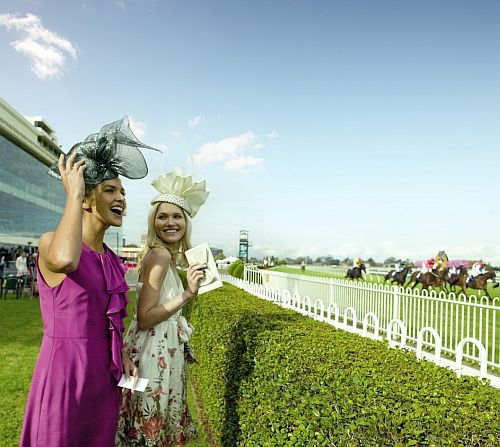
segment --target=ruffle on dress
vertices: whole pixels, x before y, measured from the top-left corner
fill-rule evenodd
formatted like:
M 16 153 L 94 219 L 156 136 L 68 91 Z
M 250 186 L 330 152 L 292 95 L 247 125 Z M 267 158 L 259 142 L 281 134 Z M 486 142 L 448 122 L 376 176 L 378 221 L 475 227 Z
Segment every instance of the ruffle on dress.
M 107 254 L 100 256 L 104 273 L 106 284 L 106 290 L 109 297 L 108 305 L 106 313 L 108 320 L 108 330 L 110 335 L 111 361 L 111 372 L 114 378 L 119 381 L 123 372 L 122 354 L 124 326 L 123 319 L 128 315 L 127 310 L 128 299 L 127 294 L 129 288 L 124 278 L 124 271 L 120 261 L 107 247 Z

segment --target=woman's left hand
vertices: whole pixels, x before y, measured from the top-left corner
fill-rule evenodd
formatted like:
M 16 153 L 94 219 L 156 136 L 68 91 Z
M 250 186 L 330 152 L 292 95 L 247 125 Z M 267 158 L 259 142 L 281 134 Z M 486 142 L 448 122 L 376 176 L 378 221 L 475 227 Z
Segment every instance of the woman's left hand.
M 134 382 L 133 386 L 132 391 L 133 392 L 138 380 L 139 376 L 138 368 L 137 367 L 130 358 L 127 352 L 123 351 L 122 352 L 122 358 L 123 368 L 126 380 L 130 377 L 134 377 Z

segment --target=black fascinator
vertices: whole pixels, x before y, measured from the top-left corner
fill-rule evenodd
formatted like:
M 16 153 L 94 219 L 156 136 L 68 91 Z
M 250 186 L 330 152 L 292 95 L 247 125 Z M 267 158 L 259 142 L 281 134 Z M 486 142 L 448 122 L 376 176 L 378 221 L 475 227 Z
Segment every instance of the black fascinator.
M 148 172 L 147 164 L 139 148 L 145 148 L 160 152 L 160 150 L 142 143 L 134 134 L 130 128 L 128 116 L 123 119 L 104 125 L 98 133 L 89 134 L 83 141 L 74 145 L 65 156 L 65 160 L 74 153 L 76 153 L 75 161 L 84 160 L 86 167 L 84 174 L 84 180 L 86 184 L 95 185 L 107 180 L 115 178 L 121 175 L 130 179 L 139 179 L 145 177 Z M 51 167 L 49 174 L 61 178 L 57 163 Z

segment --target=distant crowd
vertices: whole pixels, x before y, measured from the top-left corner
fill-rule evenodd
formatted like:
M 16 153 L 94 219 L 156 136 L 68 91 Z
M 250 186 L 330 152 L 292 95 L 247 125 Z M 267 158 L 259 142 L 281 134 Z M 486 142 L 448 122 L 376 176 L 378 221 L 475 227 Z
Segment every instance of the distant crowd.
M 37 252 L 37 248 L 29 246 L 12 246 L 10 247 L 0 246 L 0 278 L 5 275 L 14 274 L 18 276 L 27 276 L 31 277 L 35 274 L 35 269 Z

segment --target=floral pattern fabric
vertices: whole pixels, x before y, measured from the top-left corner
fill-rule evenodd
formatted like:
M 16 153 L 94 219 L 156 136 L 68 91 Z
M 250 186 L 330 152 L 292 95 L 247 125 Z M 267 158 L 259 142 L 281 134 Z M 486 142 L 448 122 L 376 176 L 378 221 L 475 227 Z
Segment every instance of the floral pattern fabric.
M 195 427 L 188 411 L 186 399 L 186 385 L 184 347 L 189 340 L 193 329 L 179 311 L 167 320 L 150 329 L 142 331 L 138 329 L 136 312 L 125 339 L 125 345 L 128 349 L 131 359 L 139 366 L 139 376 L 150 379 L 145 392 L 133 392 L 125 388 L 116 438 L 116 447 L 166 447 L 183 445 L 185 441 L 195 437 Z M 182 285 L 176 274 L 169 268 L 165 277 L 160 294 L 160 303 L 165 303 L 183 292 Z M 139 282 L 136 295 L 139 296 L 141 285 Z

